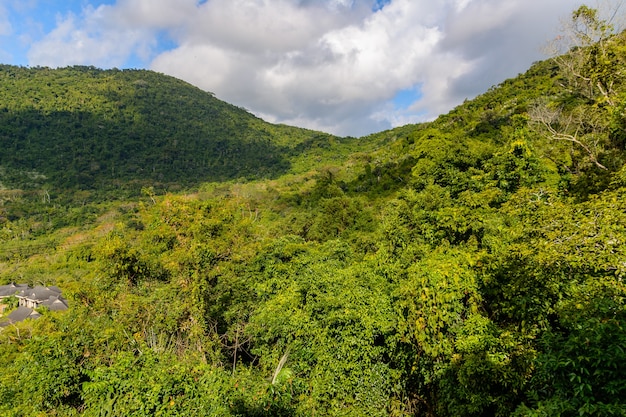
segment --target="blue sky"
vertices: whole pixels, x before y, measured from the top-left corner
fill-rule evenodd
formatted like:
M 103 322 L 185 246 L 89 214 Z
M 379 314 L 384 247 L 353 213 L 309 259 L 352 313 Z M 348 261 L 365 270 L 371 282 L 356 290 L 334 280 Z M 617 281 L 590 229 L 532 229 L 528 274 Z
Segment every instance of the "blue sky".
M 81 0 L 20 1 L 0 0 L 0 16 L 4 15 L 10 26 L 10 32 L 0 31 L 5 36 L 0 36 L 0 46 L 3 62 L 19 65 L 29 65 L 27 56 L 28 48 L 31 43 L 41 38 L 51 31 L 56 27 L 57 19 L 69 13 L 80 15 L 84 6 L 91 4 L 97 6 L 112 2 L 98 1 L 89 2 Z
M 266 120 L 312 128 L 343 135 L 358 136 L 404 124 L 429 120 L 497 84 L 526 70 L 532 62 L 545 58 L 540 49 L 558 34 L 559 20 L 567 17 L 581 2 L 570 0 L 140 0 L 0 0 L 0 62 L 6 64 L 55 67 L 78 64 L 109 68 L 146 68 L 181 78 L 229 102 L 246 108 Z
M 396 109 L 401 110 L 410 108 L 411 105 L 419 100 L 422 96 L 421 90 L 421 86 L 417 85 L 409 88 L 398 91 L 393 98 L 392 101 Z

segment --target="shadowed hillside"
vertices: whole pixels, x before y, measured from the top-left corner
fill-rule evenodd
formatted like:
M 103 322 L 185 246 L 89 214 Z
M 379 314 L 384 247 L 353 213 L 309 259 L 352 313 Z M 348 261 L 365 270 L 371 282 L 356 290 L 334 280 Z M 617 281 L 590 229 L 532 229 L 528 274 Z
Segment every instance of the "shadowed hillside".
M 157 73 L 141 70 L 101 70 L 90 67 L 75 67 L 58 69 L 0 66 L 0 181 L 8 187 L 35 186 L 45 183 L 61 188 L 99 189 L 120 186 L 134 182 L 142 184 L 181 184 L 186 185 L 240 178 L 254 179 L 275 177 L 288 171 L 291 166 L 290 157 L 301 153 L 317 141 L 327 141 L 330 136 L 317 132 L 266 123 L 240 108 L 228 104 L 182 81 Z

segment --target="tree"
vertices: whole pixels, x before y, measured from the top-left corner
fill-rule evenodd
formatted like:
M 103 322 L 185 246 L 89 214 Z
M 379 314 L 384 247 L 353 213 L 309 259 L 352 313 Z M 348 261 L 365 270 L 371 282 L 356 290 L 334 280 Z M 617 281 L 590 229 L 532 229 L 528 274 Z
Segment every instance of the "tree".
M 571 19 L 565 26 L 563 32 L 551 45 L 550 51 L 562 72 L 564 86 L 574 92 L 594 101 L 603 100 L 614 106 L 615 87 L 624 78 L 623 59 L 619 52 L 624 49 L 620 44 L 620 37 L 616 34 L 616 30 L 610 20 L 602 19 L 599 10 L 582 5 L 572 13 Z M 617 7 L 612 16 L 617 13 Z
M 626 75 L 625 71 L 626 61 L 624 34 L 617 34 L 612 22 L 613 18 L 603 19 L 599 10 L 584 5 L 573 11 L 569 21 L 564 26 L 563 34 L 550 45 L 549 50 L 559 69 L 557 81 L 564 91 L 555 97 L 537 100 L 529 111 L 531 122 L 542 135 L 556 141 L 569 142 L 572 146 L 572 162 L 568 170 L 577 173 L 583 172 L 589 164 L 604 171 L 619 168 L 621 159 L 613 152 L 624 132 L 616 132 L 614 127 L 620 125 L 623 117 L 619 111 L 620 95 Z M 617 13 L 617 7 L 612 16 Z
M 535 106 L 530 109 L 529 114 L 531 120 L 553 140 L 570 142 L 583 150 L 594 165 L 603 170 L 608 170 L 605 166 L 598 161 L 598 155 L 601 151 L 599 148 L 599 138 L 602 132 L 599 123 L 588 117 L 590 115 L 581 109 L 574 111 L 567 111 L 562 108 L 556 108 L 544 102 L 537 102 Z M 585 129 L 586 126 L 591 129 Z

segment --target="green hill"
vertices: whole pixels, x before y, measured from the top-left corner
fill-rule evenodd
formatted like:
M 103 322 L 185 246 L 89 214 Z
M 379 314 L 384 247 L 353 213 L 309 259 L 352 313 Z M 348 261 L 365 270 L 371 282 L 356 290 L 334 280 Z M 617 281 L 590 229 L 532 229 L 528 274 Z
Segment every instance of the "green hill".
M 562 56 L 534 64 L 526 73 L 506 81 L 429 123 L 406 126 L 358 139 L 343 139 L 290 127 L 269 125 L 178 81 L 149 72 L 110 72 L 91 69 L 35 70 L 3 68 L 34 75 L 78 73 L 70 78 L 108 77 L 178 86 L 220 115 L 238 115 L 232 132 L 238 143 L 254 143 L 253 133 L 265 130 L 281 164 L 269 164 L 266 178 L 242 175 L 247 166 L 234 159 L 222 168 L 225 181 L 191 178 L 174 169 L 161 171 L 163 178 L 138 176 L 131 159 L 110 158 L 126 170 L 114 181 L 145 187 L 141 195 L 112 192 L 94 196 L 109 169 L 88 168 L 94 182 L 66 180 L 50 166 L 37 170 L 23 161 L 40 160 L 29 153 L 6 152 L 5 175 L 20 173 L 13 188 L 0 189 L 0 281 L 59 286 L 71 307 L 63 313 L 40 308 L 41 317 L 0 327 L 0 415 L 99 416 L 207 415 L 224 416 L 626 416 L 626 284 L 626 151 L 626 44 L 624 35 L 613 34 L 592 9 L 581 7 L 572 16 L 585 41 Z M 82 104 L 98 101 L 90 113 L 99 121 L 114 113 L 121 121 L 99 130 L 135 126 L 120 115 L 140 115 L 141 100 L 127 114 L 99 95 L 84 93 Z M 165 122 L 172 95 L 156 86 L 151 94 L 170 99 L 150 102 L 151 123 Z M 64 111 L 57 103 L 33 113 L 30 99 L 28 120 Z M 23 127 L 18 145 L 29 149 L 28 136 L 44 132 Z M 65 199 L 40 186 L 58 177 L 57 192 L 72 196 Z M 152 126 L 138 121 L 145 138 L 159 136 Z M 167 147 L 146 148 L 145 155 L 161 156 Z M 158 185 L 180 180 L 180 191 L 168 184 L 169 193 Z M 198 122 L 198 132 L 217 129 Z M 9 298 L 7 313 L 18 301 Z
M 164 184 L 197 185 L 203 182 L 242 178 L 253 179 L 276 177 L 289 171 L 292 166 L 292 158 L 315 144 L 329 141 L 332 136 L 317 132 L 266 123 L 242 109 L 218 100 L 210 94 L 174 78 L 144 70 L 101 70 L 91 67 L 74 67 L 58 69 L 0 66 L 0 180 L 7 188 L 36 187 L 43 184 L 64 189 L 102 189 L 124 187 L 131 183 L 146 185 Z

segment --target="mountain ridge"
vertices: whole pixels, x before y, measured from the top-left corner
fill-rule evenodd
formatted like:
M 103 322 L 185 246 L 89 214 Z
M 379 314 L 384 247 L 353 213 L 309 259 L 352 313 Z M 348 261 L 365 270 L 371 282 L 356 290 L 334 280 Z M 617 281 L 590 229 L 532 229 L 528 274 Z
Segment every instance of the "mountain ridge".
M 305 129 L 267 123 L 243 109 L 218 100 L 214 96 L 176 78 L 145 70 L 102 70 L 92 67 L 77 66 L 57 69 L 5 66 L 0 66 L 0 118 L 0 140 L 3 146 L 0 156 L 0 166 L 14 172 L 37 172 L 46 176 L 55 186 L 91 189 L 106 187 L 107 183 L 121 180 L 142 182 L 194 184 L 240 178 L 268 178 L 287 172 L 291 166 L 290 157 L 318 142 L 328 141 L 334 136 Z

